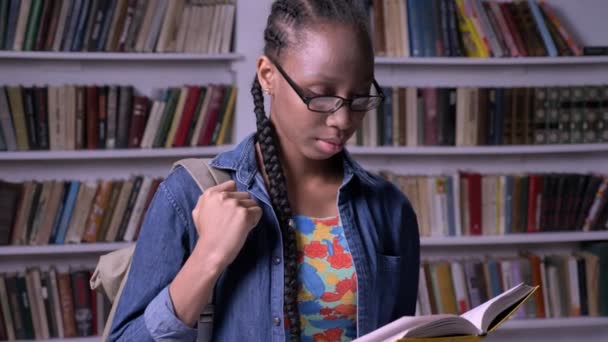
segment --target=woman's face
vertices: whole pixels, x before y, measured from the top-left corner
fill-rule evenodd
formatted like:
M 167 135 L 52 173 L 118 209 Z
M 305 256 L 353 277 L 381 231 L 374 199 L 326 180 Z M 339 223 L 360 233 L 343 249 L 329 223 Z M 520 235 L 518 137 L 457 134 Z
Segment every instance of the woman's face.
M 278 62 L 286 74 L 303 92 L 304 96 L 327 95 L 338 96 L 349 99 L 357 95 L 363 96 L 369 95 L 373 79 L 373 51 L 368 38 L 361 36 L 351 26 L 339 24 L 321 24 L 302 32 L 299 46 L 290 46 L 283 51 Z M 286 153 L 299 153 L 308 158 L 316 160 L 327 159 L 340 152 L 350 137 L 360 126 L 365 112 L 352 112 L 346 104 L 333 113 L 321 113 L 310 111 L 305 103 L 271 62 L 263 58 L 258 63 L 258 73 L 262 87 L 269 90 L 272 95 L 271 108 L 271 119 L 281 140 L 282 147 Z

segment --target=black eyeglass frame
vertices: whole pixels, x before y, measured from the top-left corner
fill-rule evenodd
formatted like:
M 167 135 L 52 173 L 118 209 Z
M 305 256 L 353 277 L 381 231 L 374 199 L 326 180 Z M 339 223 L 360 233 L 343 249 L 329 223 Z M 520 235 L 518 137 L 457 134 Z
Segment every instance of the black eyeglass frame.
M 379 107 L 383 102 L 385 98 L 384 93 L 374 77 L 372 81 L 378 95 L 374 95 L 356 96 L 350 99 L 345 98 L 335 95 L 325 95 L 305 96 L 303 89 L 294 82 L 287 74 L 283 68 L 274 60 L 270 59 L 279 72 L 296 93 L 307 106 L 310 111 L 327 114 L 333 114 L 346 104 L 347 104 L 351 110 L 358 112 L 365 112 Z M 316 98 L 335 98 L 342 101 L 339 106 L 330 111 L 326 111 L 311 109 L 310 106 L 311 101 Z M 380 99 L 378 103 L 375 106 L 362 111 L 357 111 L 352 108 L 352 102 L 359 98 L 376 98 Z

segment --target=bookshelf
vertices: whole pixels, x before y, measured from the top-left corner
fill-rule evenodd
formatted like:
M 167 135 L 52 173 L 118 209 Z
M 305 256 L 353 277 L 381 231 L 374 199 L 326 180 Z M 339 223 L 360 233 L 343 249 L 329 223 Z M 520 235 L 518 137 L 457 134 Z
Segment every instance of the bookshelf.
M 215 82 L 236 84 L 239 90 L 233 130 L 233 142 L 237 142 L 255 129 L 255 120 L 249 91 L 255 68 L 255 61 L 262 49 L 262 31 L 271 0 L 255 1 L 237 0 L 235 53 L 223 54 L 158 53 L 40 52 L 0 51 L 0 83 L 9 85 L 60 84 L 132 84 L 145 95 L 149 96 L 153 88 Z M 441 147 L 432 146 L 406 147 L 350 147 L 349 151 L 365 166 L 373 171 L 390 170 L 398 173 L 435 175 L 465 169 L 488 173 L 553 171 L 560 172 L 595 172 L 608 173 L 608 144 L 578 144 L 572 145 Z M 529 86 L 595 84 L 608 84 L 608 57 L 442 58 L 407 58 L 377 57 L 376 62 L 376 75 L 382 86 L 451 86 Z M 125 177 L 146 170 L 147 175 L 162 177 L 166 175 L 173 161 L 188 157 L 210 157 L 231 147 L 227 145 L 215 147 L 160 149 L 0 152 L 0 178 L 14 181 L 60 179 L 91 179 Z M 521 248 L 541 253 L 570 252 L 586 241 L 608 240 L 608 232 L 597 232 L 567 232 L 470 237 L 424 237 L 421 241 L 423 258 L 442 259 L 465 256 L 481 256 L 491 253 L 514 254 Z M 578 318 L 511 320 L 489 337 L 487 341 L 510 341 L 515 339 L 540 341 L 577 340 L 583 333 L 591 340 L 604 340 L 608 335 L 608 317 L 582 317 Z M 99 255 L 127 245 L 127 243 L 0 247 L 0 272 L 35 265 L 94 265 Z M 608 45 L 604 32 L 596 29 L 604 24 L 600 8 L 607 9 L 602 0 L 588 0 L 583 6 L 569 0 L 548 0 L 564 11 L 567 22 L 577 22 L 576 32 L 583 42 L 593 45 Z M 94 341 L 95 337 L 64 341 Z

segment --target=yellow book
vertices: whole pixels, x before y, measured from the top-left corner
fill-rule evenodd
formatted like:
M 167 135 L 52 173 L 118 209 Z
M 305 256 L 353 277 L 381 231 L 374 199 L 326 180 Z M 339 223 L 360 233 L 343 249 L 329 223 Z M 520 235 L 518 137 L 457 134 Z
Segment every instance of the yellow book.
M 493 331 L 505 321 L 525 302 L 532 296 L 539 286 L 531 286 L 521 283 L 516 286 L 474 308 L 460 315 L 450 314 L 440 314 L 421 316 L 404 316 L 357 339 L 353 342 L 466 342 L 478 341 Z
M 234 113 L 236 98 L 237 90 L 233 85 L 230 89 L 230 96 L 222 120 L 221 124 L 221 128 L 215 145 L 222 145 L 226 143 L 227 131 L 232 128 L 231 121 L 232 121 L 232 117 Z
M 165 148 L 171 148 L 180 123 L 181 122 L 182 114 L 187 96 L 188 92 L 188 87 L 181 87 L 179 99 L 174 113 L 173 118 L 167 138 L 165 142 Z
M 470 18 L 466 14 L 464 6 L 464 0 L 456 0 L 457 10 L 458 27 L 461 33 L 464 49 L 467 57 L 489 58 L 489 51 L 488 51 L 483 43 Z

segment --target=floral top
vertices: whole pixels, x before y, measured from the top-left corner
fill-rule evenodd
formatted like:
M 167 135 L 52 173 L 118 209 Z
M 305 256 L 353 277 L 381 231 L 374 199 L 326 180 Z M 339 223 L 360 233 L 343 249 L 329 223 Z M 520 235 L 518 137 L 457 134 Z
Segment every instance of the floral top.
M 294 219 L 298 252 L 298 278 L 300 286 L 298 296 L 298 300 L 302 330 L 301 341 L 350 341 L 356 337 L 357 294 L 357 285 L 356 274 L 352 257 L 338 216 L 320 219 L 297 215 Z

